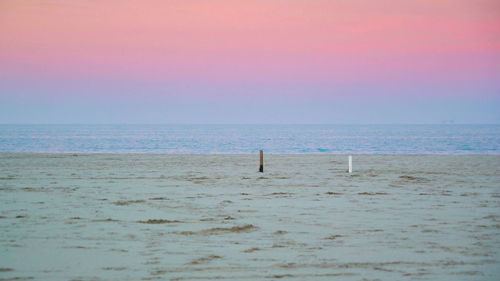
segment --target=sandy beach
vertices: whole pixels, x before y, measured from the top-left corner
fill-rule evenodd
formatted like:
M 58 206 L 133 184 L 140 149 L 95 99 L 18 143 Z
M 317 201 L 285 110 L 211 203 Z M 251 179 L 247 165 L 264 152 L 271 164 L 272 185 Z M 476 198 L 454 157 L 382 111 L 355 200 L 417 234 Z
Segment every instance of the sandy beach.
M 500 275 L 500 155 L 353 155 L 353 174 L 347 174 L 347 155 L 265 155 L 265 173 L 258 173 L 258 155 L 73 154 L 1 153 L 0 161 L 0 280 L 289 280 L 497 280 Z

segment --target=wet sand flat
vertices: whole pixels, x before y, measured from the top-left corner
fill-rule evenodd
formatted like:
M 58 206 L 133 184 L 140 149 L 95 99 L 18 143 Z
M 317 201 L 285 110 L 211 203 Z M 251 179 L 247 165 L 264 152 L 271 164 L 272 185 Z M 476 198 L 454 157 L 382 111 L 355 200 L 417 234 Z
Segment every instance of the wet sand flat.
M 353 174 L 347 174 L 347 155 L 265 155 L 265 173 L 258 173 L 258 155 L 69 154 L 0 153 L 0 280 L 360 280 L 498 280 L 500 271 L 500 155 L 353 155 Z

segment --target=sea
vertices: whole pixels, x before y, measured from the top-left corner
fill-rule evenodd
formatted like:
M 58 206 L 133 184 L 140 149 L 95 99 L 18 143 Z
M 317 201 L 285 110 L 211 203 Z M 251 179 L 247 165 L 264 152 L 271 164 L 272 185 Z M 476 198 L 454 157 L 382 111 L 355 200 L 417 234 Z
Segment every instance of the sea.
M 284 154 L 450 154 L 500 154 L 500 125 L 464 125 L 454 124 L 432 125 L 253 125 L 161 125 L 154 124 L 74 125 L 10 125 L 2 124 L 0 128 L 0 152 L 63 153 L 157 153 L 180 154 L 244 154 L 255 153 L 262 149 L 267 153 Z

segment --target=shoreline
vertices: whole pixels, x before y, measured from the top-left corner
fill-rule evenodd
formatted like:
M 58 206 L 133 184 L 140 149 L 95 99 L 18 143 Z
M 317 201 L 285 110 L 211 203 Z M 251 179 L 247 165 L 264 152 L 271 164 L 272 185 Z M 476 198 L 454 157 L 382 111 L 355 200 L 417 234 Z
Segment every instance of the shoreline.
M 156 152 L 152 153 L 144 152 L 71 152 L 0 152 L 0 155 L 18 154 L 33 155 L 54 155 L 81 156 L 104 155 L 148 155 L 155 156 L 153 155 L 174 156 L 210 156 L 223 155 L 246 156 L 259 155 L 259 149 L 254 153 L 220 153 L 216 152 L 212 153 L 168 153 Z M 356 156 L 500 156 L 500 152 L 490 153 L 462 153 L 458 154 L 434 153 L 401 153 L 403 154 L 395 153 L 391 154 L 385 153 L 309 153 L 311 152 L 303 153 L 278 153 L 266 152 L 264 149 L 264 155 L 287 156 L 347 156 L 351 155 Z

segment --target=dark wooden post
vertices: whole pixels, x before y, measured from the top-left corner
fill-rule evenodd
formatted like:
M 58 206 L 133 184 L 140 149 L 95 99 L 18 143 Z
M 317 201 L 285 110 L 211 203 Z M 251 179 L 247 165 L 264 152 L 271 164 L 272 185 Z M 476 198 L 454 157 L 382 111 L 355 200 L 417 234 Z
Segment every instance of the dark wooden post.
M 263 154 L 263 150 L 260 150 L 260 165 L 259 172 L 261 172 L 262 174 L 263 170 L 264 159 Z

